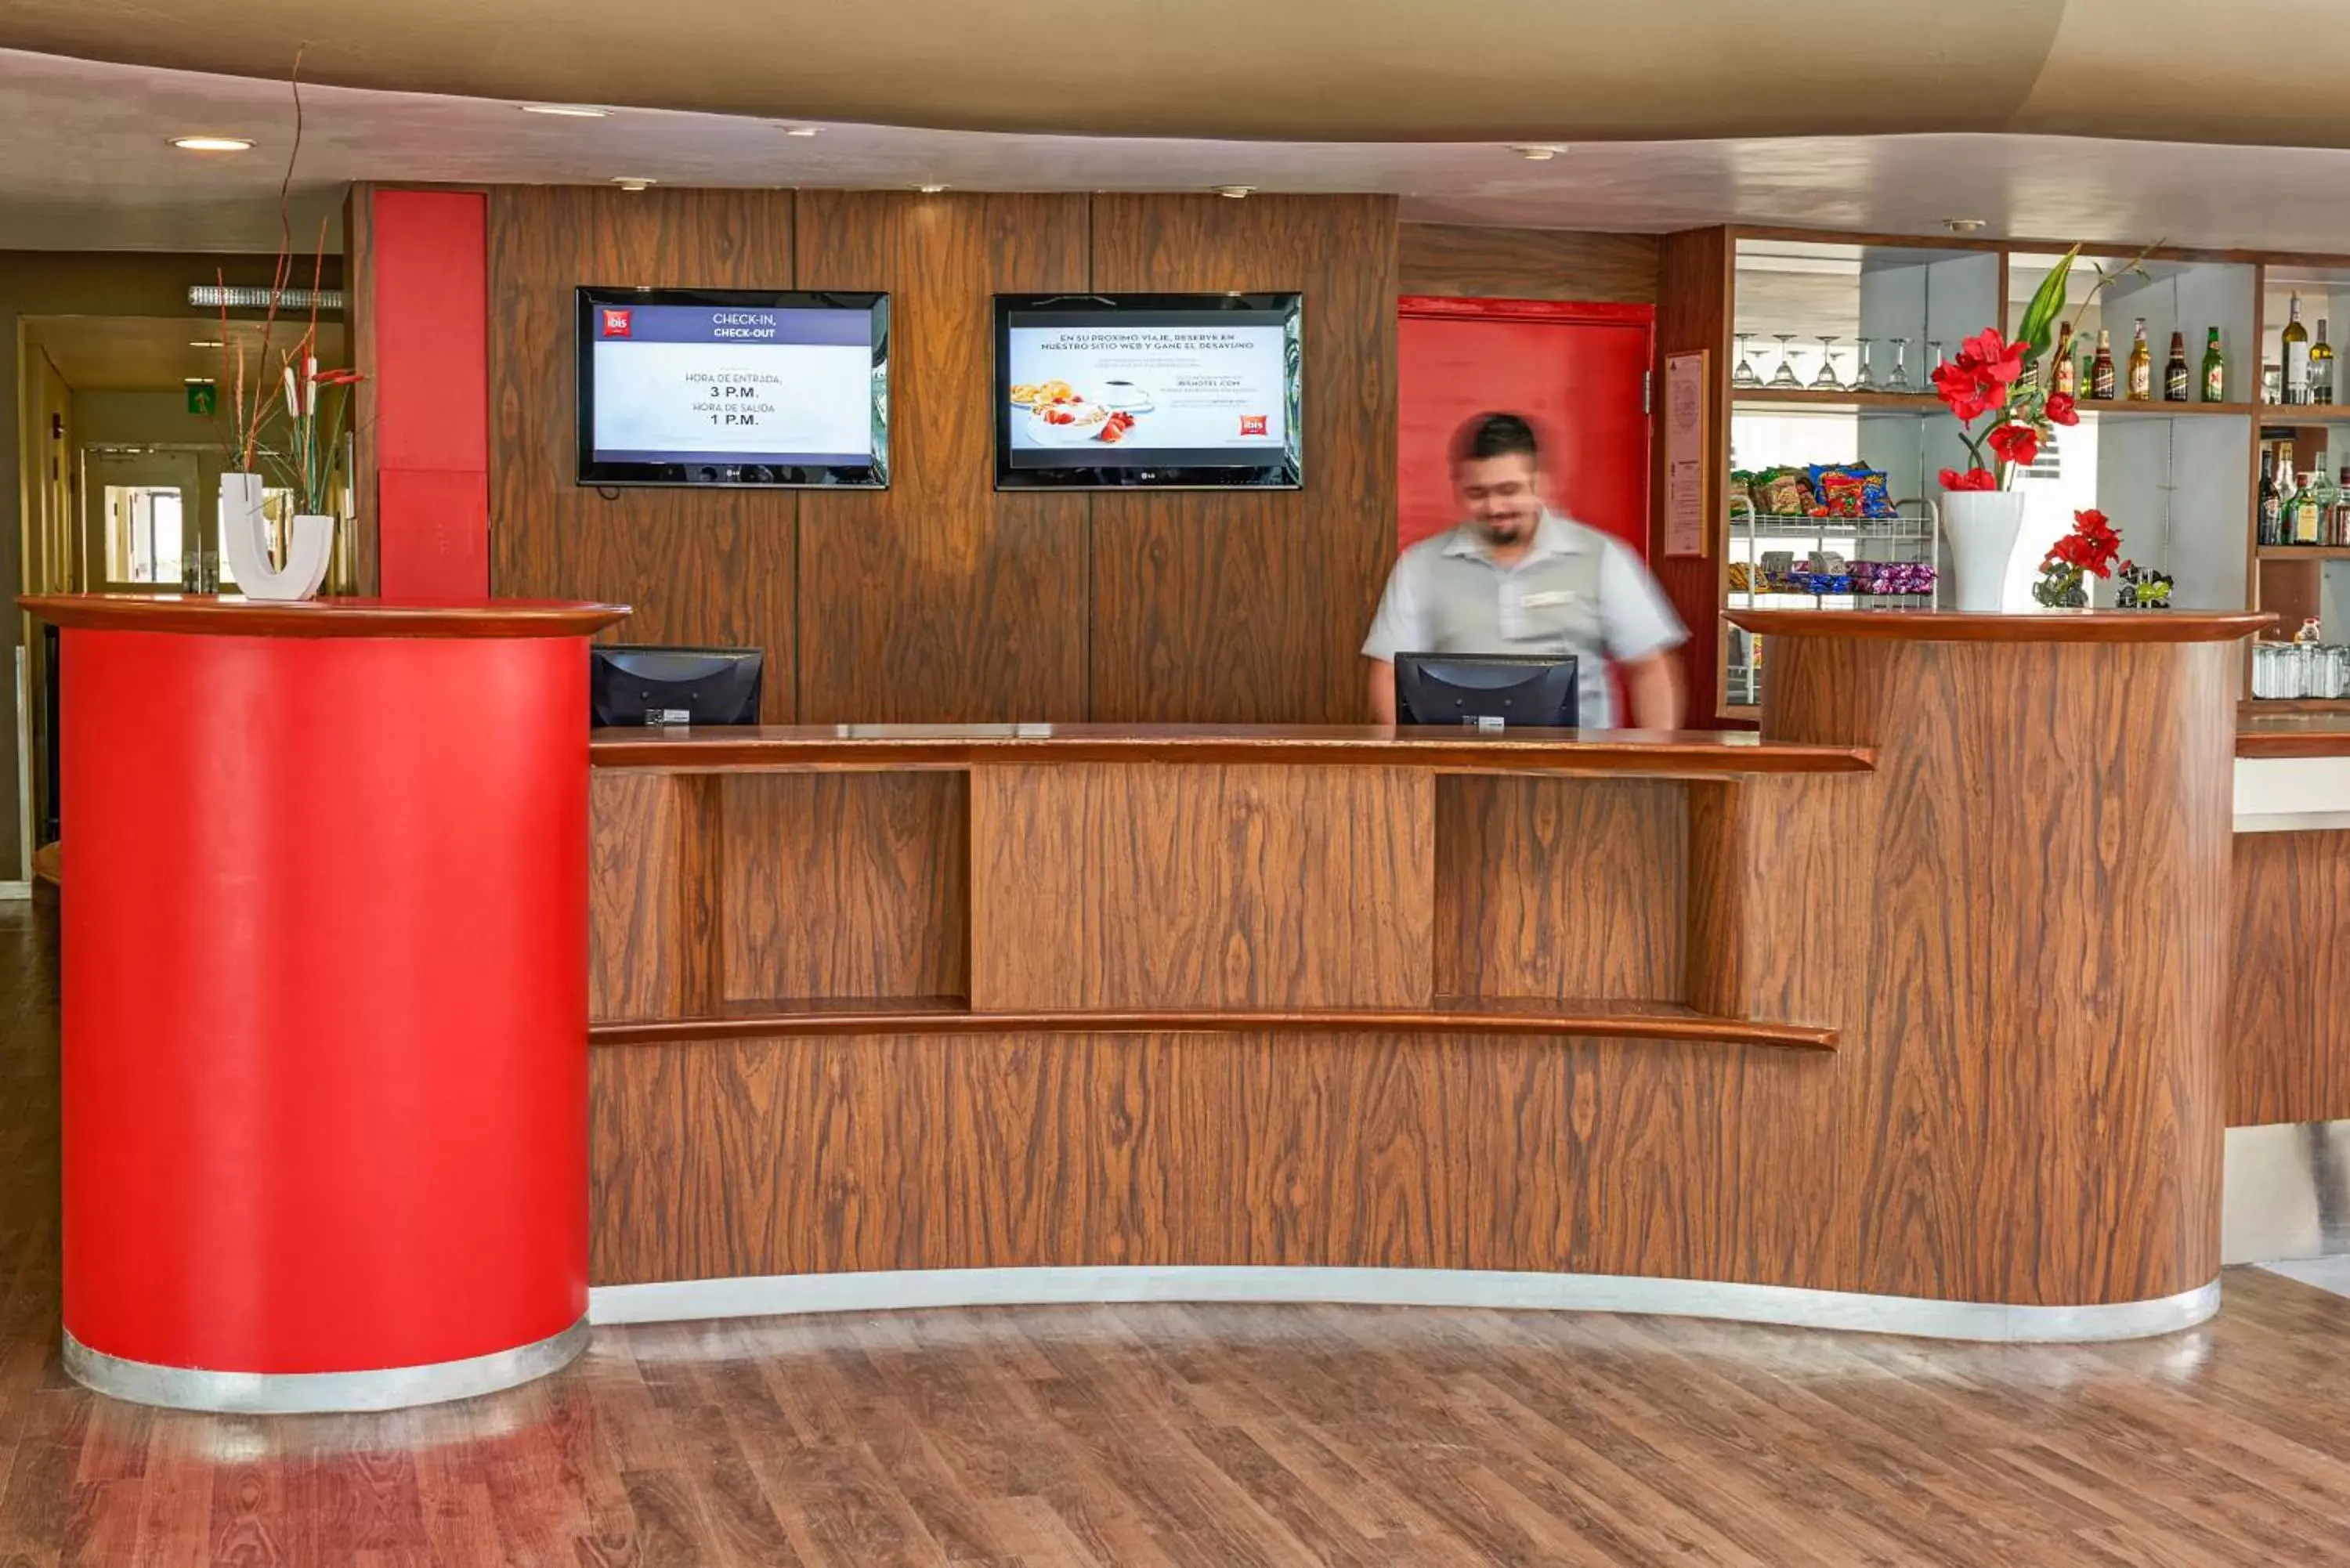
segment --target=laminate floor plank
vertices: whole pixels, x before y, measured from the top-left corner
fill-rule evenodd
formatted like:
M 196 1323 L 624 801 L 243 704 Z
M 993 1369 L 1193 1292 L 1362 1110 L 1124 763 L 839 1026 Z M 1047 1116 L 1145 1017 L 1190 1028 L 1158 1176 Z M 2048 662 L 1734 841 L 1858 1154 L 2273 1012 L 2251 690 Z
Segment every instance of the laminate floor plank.
M 2033 1568 L 2230 1568 L 2261 1561 L 2350 1568 L 2350 1302 L 2261 1270 L 2230 1271 L 2219 1318 L 2164 1340 L 2075 1346 L 1986 1346 L 1604 1314 L 1168 1303 L 870 1314 L 598 1329 L 590 1352 L 553 1379 L 494 1397 L 372 1417 L 218 1417 L 100 1400 L 70 1382 L 59 1366 L 57 1024 L 54 907 L 0 906 L 0 1566 L 443 1568 L 1477 1568 L 1480 1564 Z

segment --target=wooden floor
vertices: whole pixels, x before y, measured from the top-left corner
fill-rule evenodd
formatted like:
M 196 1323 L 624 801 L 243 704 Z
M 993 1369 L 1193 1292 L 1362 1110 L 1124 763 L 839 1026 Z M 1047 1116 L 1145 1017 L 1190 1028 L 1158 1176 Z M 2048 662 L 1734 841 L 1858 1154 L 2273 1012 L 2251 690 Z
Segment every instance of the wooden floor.
M 85 1395 L 57 1367 L 54 919 L 0 905 L 0 1568 L 20 1563 L 548 1564 L 1206 1564 L 1728 1563 L 2207 1564 L 2350 1563 L 2350 1301 L 2262 1272 L 2231 1272 L 2222 1316 L 2199 1332 L 2111 1347 L 2003 1349 L 1623 1317 L 1371 1309 L 1135 1307 L 965 1312 L 599 1330 L 586 1358 L 546 1385 L 488 1400 L 378 1417 L 223 1418 L 151 1412 Z

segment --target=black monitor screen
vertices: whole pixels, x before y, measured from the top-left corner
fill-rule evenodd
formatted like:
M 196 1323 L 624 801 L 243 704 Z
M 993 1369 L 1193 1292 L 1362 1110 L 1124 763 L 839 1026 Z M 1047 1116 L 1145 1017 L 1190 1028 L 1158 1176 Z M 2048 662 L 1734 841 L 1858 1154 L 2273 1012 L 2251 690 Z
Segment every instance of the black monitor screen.
M 1399 721 L 1409 724 L 1473 724 L 1484 720 L 1521 727 L 1571 728 L 1579 727 L 1577 661 L 1574 656 L 1451 655 L 1400 652 L 1394 660 Z
M 581 484 L 885 486 L 888 479 L 888 296 L 880 294 L 583 288 L 577 289 L 577 479 Z
M 995 300 L 997 487 L 1297 487 L 1302 482 L 1302 307 L 1295 294 L 1001 296 Z
M 590 651 L 590 723 L 593 728 L 647 725 L 751 725 L 759 722 L 763 659 L 758 649 L 611 645 L 593 645 Z

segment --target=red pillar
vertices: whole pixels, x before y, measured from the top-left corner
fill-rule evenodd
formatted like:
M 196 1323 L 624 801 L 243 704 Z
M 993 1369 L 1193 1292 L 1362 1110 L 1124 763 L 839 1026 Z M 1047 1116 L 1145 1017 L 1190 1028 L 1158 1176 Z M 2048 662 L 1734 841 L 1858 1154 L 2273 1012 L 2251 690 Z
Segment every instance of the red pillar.
M 369 257 L 357 283 L 371 291 L 375 368 L 379 591 L 385 598 L 416 602 L 478 600 L 490 593 L 488 550 L 486 200 L 480 192 L 378 190 L 370 195 Z

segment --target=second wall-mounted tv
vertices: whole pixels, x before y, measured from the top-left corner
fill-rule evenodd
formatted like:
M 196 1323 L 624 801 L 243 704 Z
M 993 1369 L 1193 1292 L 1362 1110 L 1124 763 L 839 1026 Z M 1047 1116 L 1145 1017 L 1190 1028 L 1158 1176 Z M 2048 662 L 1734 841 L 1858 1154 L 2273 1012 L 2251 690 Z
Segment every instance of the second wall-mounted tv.
M 577 482 L 583 485 L 887 486 L 889 301 L 887 294 L 582 287 L 577 290 Z
M 1302 308 L 1297 294 L 1231 294 L 996 296 L 996 483 L 999 488 L 1247 487 L 1295 488 L 1302 484 Z

